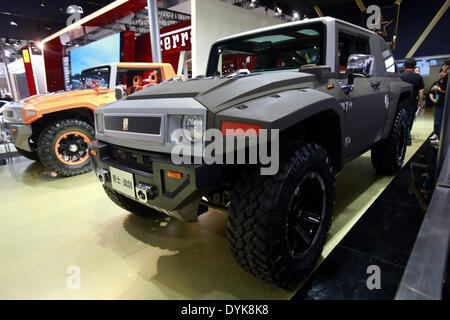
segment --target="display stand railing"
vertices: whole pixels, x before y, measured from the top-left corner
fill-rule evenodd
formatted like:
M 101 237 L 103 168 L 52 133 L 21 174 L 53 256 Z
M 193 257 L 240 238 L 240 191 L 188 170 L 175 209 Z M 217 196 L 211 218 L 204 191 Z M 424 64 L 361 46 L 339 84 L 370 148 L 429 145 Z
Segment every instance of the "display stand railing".
M 447 277 L 450 233 L 450 99 L 447 95 L 445 100 L 437 167 L 437 183 L 430 203 L 417 238 L 410 256 L 399 287 L 395 299 L 398 300 L 440 300 L 444 297 L 449 294 L 449 285 Z M 447 86 L 447 93 L 450 89 L 450 83 Z

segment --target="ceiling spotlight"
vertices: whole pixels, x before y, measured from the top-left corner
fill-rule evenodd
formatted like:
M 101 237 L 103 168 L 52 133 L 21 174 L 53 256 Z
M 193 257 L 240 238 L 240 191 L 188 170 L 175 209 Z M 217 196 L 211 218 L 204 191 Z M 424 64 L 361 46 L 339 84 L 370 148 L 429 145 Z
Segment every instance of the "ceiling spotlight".
M 298 12 L 294 11 L 293 14 L 293 19 L 295 20 L 299 20 L 300 18 L 300 16 Z
M 39 1 L 39 5 L 42 7 L 45 7 L 46 5 L 44 1 Z
M 43 50 L 44 46 L 45 45 L 41 42 L 37 42 L 36 44 L 39 49 Z
M 45 30 L 50 31 L 52 29 L 50 25 L 49 24 L 45 24 L 44 26 Z
M 253 9 L 256 8 L 256 2 L 258 1 L 254 0 L 251 0 L 249 5 L 248 6 L 249 9 Z
M 17 19 L 14 19 L 10 21 L 10 25 L 14 26 L 18 26 Z

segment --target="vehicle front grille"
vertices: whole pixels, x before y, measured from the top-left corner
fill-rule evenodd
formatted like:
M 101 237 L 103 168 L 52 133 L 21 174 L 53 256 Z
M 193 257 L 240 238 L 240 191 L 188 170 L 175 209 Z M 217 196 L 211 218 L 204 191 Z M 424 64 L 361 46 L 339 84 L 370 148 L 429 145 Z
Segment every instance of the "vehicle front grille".
M 113 166 L 116 164 L 120 167 L 121 166 L 132 169 L 148 173 L 153 174 L 153 163 L 151 157 L 139 151 L 131 149 L 121 147 L 113 145 L 108 145 L 107 150 L 104 157 L 102 157 L 102 161 L 106 162 Z
M 115 116 L 105 115 L 104 118 L 105 125 L 105 129 L 108 130 L 146 134 L 155 135 L 160 135 L 161 129 L 162 120 L 161 116 Z

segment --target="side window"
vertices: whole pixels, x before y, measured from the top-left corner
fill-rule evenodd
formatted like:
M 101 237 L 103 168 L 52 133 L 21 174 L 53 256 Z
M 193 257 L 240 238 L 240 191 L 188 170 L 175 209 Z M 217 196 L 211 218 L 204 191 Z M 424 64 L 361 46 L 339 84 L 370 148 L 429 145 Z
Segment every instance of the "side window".
M 369 38 L 361 37 L 340 32 L 338 39 L 338 51 L 339 71 L 346 72 L 347 63 L 349 56 L 353 54 L 370 54 Z
M 391 73 L 395 73 L 396 72 L 395 61 L 391 51 L 388 49 L 387 49 L 382 52 L 382 54 L 386 71 Z
M 392 73 L 396 73 L 397 71 L 394 58 L 392 53 L 388 47 L 385 41 L 380 37 L 379 36 L 379 41 L 381 50 L 382 52 L 382 56 L 386 72 Z
M 116 83 L 116 85 L 120 85 L 130 94 L 134 93 L 149 85 L 153 85 L 157 84 L 161 82 L 161 71 L 159 68 L 151 69 L 136 69 L 132 68 L 130 69 L 118 69 Z

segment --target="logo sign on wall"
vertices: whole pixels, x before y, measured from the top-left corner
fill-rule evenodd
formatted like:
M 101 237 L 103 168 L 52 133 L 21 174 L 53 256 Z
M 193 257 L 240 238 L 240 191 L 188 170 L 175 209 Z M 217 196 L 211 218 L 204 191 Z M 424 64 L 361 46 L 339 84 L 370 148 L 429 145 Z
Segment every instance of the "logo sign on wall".
M 398 28 L 397 20 L 399 16 L 401 0 L 397 0 L 394 5 L 388 8 L 384 8 L 382 12 L 381 6 L 375 5 L 371 5 L 367 7 L 367 9 L 361 7 L 361 11 L 365 12 L 367 16 L 366 23 L 366 27 L 371 30 L 379 34 L 384 37 L 391 49 L 395 49 L 396 45 Z M 389 36 L 392 35 L 392 38 Z
M 161 40 L 160 41 L 161 51 L 166 54 L 171 53 L 176 53 L 182 51 L 191 51 L 191 26 L 187 27 L 162 34 L 160 36 Z
M 81 15 L 83 12 L 83 8 L 77 5 L 69 5 L 66 10 L 66 13 L 71 15 L 67 18 L 66 23 L 67 27 L 68 26 L 81 19 Z
M 70 67 L 69 56 L 65 56 L 62 58 L 63 68 L 64 82 L 65 90 L 70 90 L 72 89 L 70 71 Z
M 381 29 L 381 10 L 379 6 L 375 5 L 371 5 L 367 8 L 366 13 L 370 15 L 367 19 L 366 24 L 368 29 L 372 30 L 376 29 L 377 30 Z

